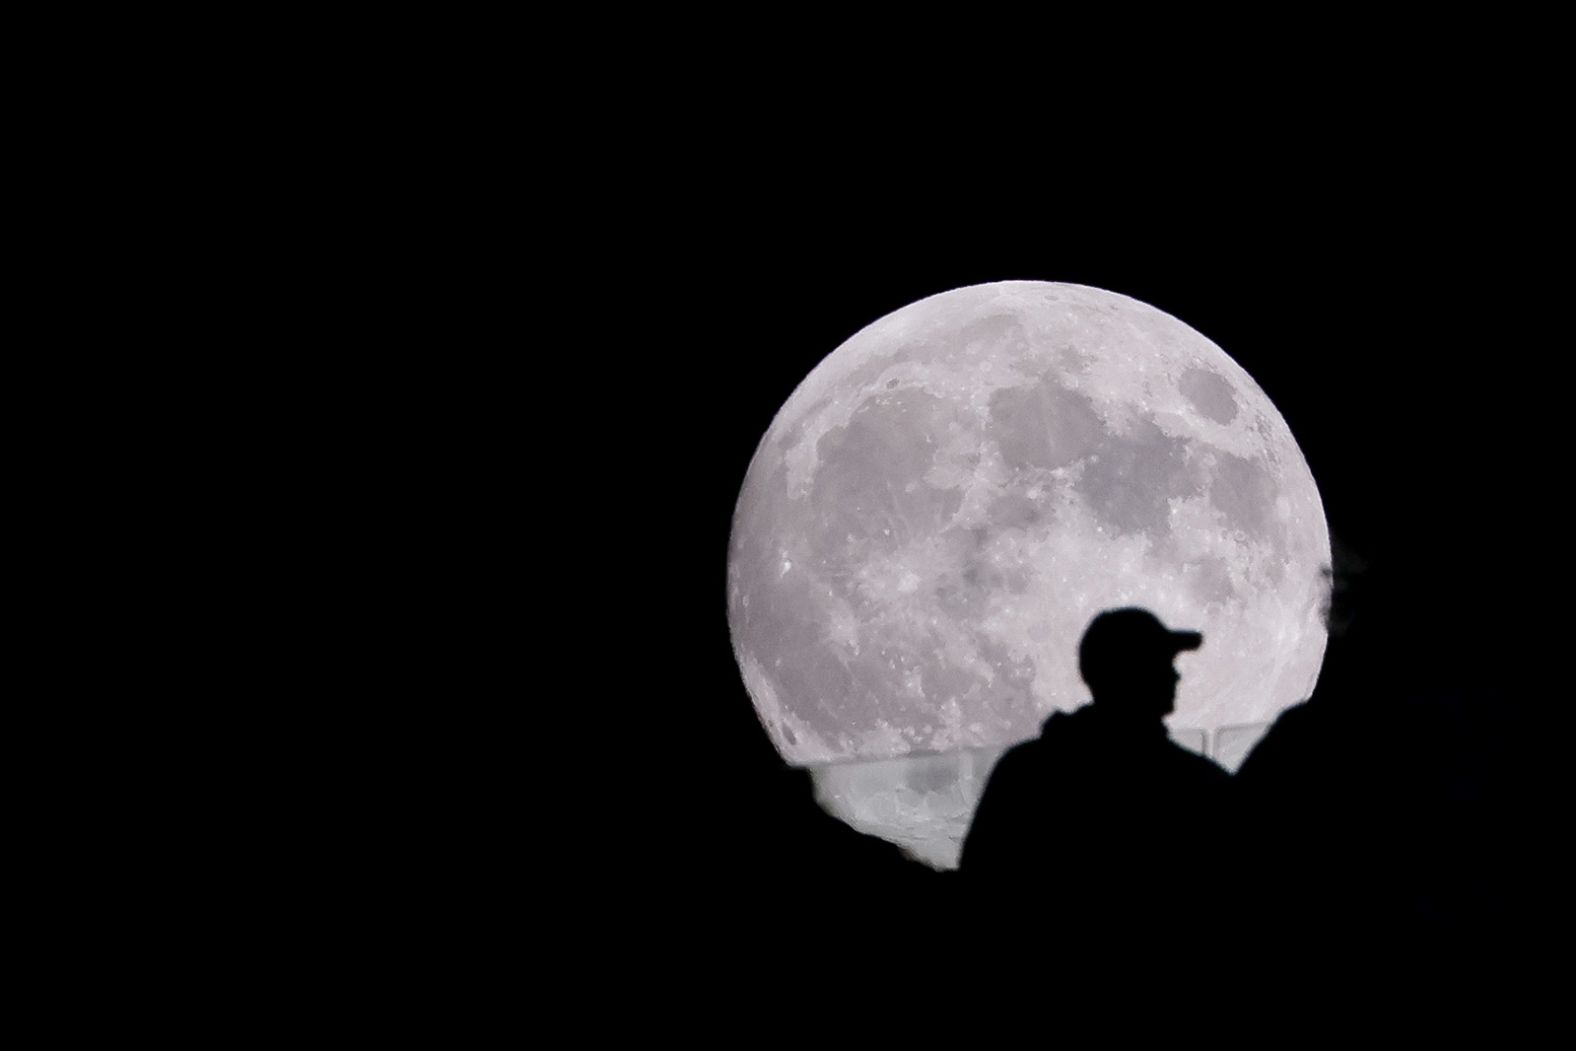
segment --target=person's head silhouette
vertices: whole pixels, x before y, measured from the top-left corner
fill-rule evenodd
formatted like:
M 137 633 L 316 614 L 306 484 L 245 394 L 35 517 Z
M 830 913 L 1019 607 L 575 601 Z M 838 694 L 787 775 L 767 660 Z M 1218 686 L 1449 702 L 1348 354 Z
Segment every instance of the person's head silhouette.
M 1180 677 L 1172 663 L 1179 652 L 1198 649 L 1204 636 L 1194 631 L 1172 631 L 1150 612 L 1139 608 L 1122 608 L 1099 613 L 1086 630 L 1079 649 L 1079 669 L 1097 707 L 1111 714 L 1140 721 L 1159 720 L 1173 711 L 1176 687 Z

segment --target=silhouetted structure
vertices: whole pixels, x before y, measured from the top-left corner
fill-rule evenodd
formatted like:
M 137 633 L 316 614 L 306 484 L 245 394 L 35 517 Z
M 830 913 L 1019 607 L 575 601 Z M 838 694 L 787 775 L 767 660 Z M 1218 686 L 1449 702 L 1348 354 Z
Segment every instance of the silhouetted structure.
M 1225 861 L 1218 848 L 1230 798 L 1230 777 L 1218 765 L 1171 742 L 1162 719 L 1172 711 L 1179 676 L 1172 663 L 1177 653 L 1202 645 L 1199 633 L 1170 631 L 1149 611 L 1132 608 L 1103 612 L 1089 625 L 1079 650 L 1080 670 L 1093 702 L 1072 713 L 1051 715 L 1038 738 L 1009 749 L 992 772 L 964 846 L 960 871 L 978 900 L 996 904 L 1001 911 L 1027 910 L 1065 934 L 1129 931 L 1173 919 L 1208 922 Z
M 1267 890 L 1259 910 L 1274 921 L 1260 932 L 1275 943 L 1313 949 L 1354 945 L 1381 946 L 1426 956 L 1506 931 L 1507 883 L 1518 848 L 1512 822 L 1527 811 L 1517 794 L 1513 760 L 1500 749 L 1510 708 L 1500 680 L 1512 668 L 1497 655 L 1488 624 L 1456 624 L 1457 610 L 1427 594 L 1417 581 L 1399 581 L 1382 567 L 1370 567 L 1338 550 L 1329 612 L 1330 647 L 1312 698 L 1285 711 L 1239 769 L 1235 782 L 1255 844 L 1253 884 Z

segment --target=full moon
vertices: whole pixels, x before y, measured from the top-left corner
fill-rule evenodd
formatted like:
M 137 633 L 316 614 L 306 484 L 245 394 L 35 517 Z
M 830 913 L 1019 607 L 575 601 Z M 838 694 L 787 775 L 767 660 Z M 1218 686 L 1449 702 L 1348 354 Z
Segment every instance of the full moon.
M 730 537 L 727 600 L 732 643 L 745 685 L 768 735 L 788 763 L 812 768 L 821 805 L 855 827 L 897 843 L 936 867 L 953 867 L 989 767 L 1004 748 L 1035 735 L 1046 716 L 1087 703 L 1076 647 L 1088 622 L 1104 608 L 1148 607 L 1170 627 L 1202 631 L 1205 645 L 1176 661 L 1182 676 L 1168 730 L 1181 743 L 1233 769 L 1278 713 L 1311 693 L 1327 644 L 1322 612 L 1331 544 L 1317 487 L 1289 428 L 1262 390 L 1224 351 L 1176 318 L 1134 299 L 1090 287 L 1045 282 L 1003 282 L 956 289 L 913 303 L 867 326 L 829 354 L 792 393 L 761 440 L 742 484 Z

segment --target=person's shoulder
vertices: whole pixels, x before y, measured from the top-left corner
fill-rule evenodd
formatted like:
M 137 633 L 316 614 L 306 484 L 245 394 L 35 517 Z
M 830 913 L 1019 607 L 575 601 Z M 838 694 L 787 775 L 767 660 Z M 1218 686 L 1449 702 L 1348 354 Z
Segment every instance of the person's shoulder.
M 1200 755 L 1174 742 L 1168 741 L 1174 762 L 1180 770 L 1202 782 L 1225 784 L 1230 781 L 1231 775 L 1220 765 L 1212 759 Z
M 1310 699 L 1306 699 L 1288 707 L 1279 713 L 1271 724 L 1270 729 L 1282 732 L 1290 731 L 1300 731 L 1310 725 L 1316 725 L 1320 721 L 1321 709 L 1311 705 Z
M 1039 738 L 1031 738 L 1008 747 L 998 758 L 993 767 L 993 772 L 1005 770 L 1009 772 L 1029 764 L 1040 747 Z
M 1042 737 L 1034 737 L 1014 744 L 1001 753 L 992 766 L 989 776 L 991 782 L 1001 784 L 1023 780 L 1033 776 L 1044 767 L 1047 745 Z
M 1090 706 L 1085 707 L 1069 712 L 1054 712 L 1042 722 L 1039 736 L 1028 743 L 1036 742 L 1042 745 L 1049 744 L 1086 732 L 1090 727 Z

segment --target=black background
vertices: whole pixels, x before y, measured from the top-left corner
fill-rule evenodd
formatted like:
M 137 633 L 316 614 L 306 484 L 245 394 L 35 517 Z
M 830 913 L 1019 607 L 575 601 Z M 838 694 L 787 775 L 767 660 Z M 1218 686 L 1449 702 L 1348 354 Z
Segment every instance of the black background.
M 1220 98 L 1168 101 L 1163 83 L 1132 105 L 1110 91 L 1136 61 L 1120 39 L 1088 40 L 1100 71 L 987 92 L 977 103 L 943 107 L 913 91 L 912 53 L 881 43 L 876 98 L 813 112 L 804 98 L 871 56 L 788 56 L 749 85 L 754 43 L 727 47 L 729 69 L 641 37 L 626 68 L 589 32 L 563 72 L 537 60 L 559 37 L 503 32 L 497 62 L 460 47 L 461 76 L 428 67 L 420 49 L 389 51 L 418 87 L 396 103 L 379 78 L 357 79 L 357 105 L 332 112 L 308 89 L 303 108 L 327 145 L 241 193 L 222 182 L 203 236 L 257 258 L 261 276 L 230 269 L 206 248 L 178 253 L 203 275 L 201 296 L 164 281 L 157 315 L 192 321 L 205 362 L 238 362 L 235 391 L 258 395 L 260 419 L 241 421 L 265 479 L 289 499 L 262 497 L 225 448 L 183 485 L 206 505 L 170 536 L 208 528 L 210 478 L 239 478 L 246 491 L 230 518 L 263 528 L 214 560 L 243 562 L 285 609 L 256 634 L 265 651 L 224 671 L 265 681 L 233 739 L 262 742 L 255 805 L 285 851 L 245 842 L 234 865 L 261 886 L 225 903 L 267 924 L 314 904 L 286 967 L 324 966 L 327 997 L 360 966 L 314 948 L 336 931 L 401 973 L 483 966 L 475 989 L 518 996 L 518 961 L 567 974 L 616 1015 L 606 971 L 636 962 L 629 987 L 707 994 L 687 966 L 703 951 L 707 978 L 806 946 L 826 957 L 874 945 L 907 955 L 960 908 L 934 878 L 825 815 L 768 743 L 732 659 L 723 597 L 730 516 L 754 448 L 778 409 L 813 366 L 864 325 L 917 299 L 971 283 L 1014 279 L 1078 282 L 1137 298 L 1193 326 L 1239 362 L 1281 410 L 1310 465 L 1335 537 L 1390 573 L 1407 602 L 1390 627 L 1399 659 L 1512 706 L 1516 744 L 1537 742 L 1569 687 L 1539 673 L 1563 654 L 1564 422 L 1568 240 L 1547 119 L 1521 96 L 1558 97 L 1533 84 L 1490 97 L 1474 51 L 1419 41 L 1408 23 L 1396 51 L 1428 50 L 1462 83 L 1448 96 L 1371 48 L 1387 91 L 1324 104 L 1350 57 L 1315 54 L 1297 78 L 1297 113 L 1252 70 L 1222 72 Z M 1517 835 L 1494 841 L 1493 895 L 1523 893 L 1531 855 Z M 175 893 L 209 880 L 209 830 L 237 825 L 227 802 L 204 819 Z M 1495 804 L 1514 832 L 1539 826 L 1515 807 L 1554 799 L 1519 789 Z M 192 398 L 178 398 L 227 416 L 230 388 L 208 383 Z M 244 635 L 204 600 L 191 607 L 220 636 Z M 217 768 L 229 762 L 228 738 L 190 750 Z M 225 332 L 240 323 L 258 352 L 234 355 Z M 176 434 L 182 447 L 207 447 L 207 426 Z M 387 143 L 368 144 L 358 132 L 381 117 Z M 179 795 L 203 797 L 205 781 L 171 779 Z M 560 929 L 575 956 L 541 948 Z M 957 95 L 948 67 L 932 94 Z M 679 31 L 710 54 L 709 31 Z M 1252 47 L 1271 66 L 1277 42 Z

